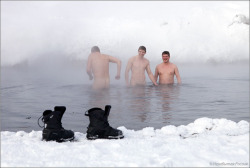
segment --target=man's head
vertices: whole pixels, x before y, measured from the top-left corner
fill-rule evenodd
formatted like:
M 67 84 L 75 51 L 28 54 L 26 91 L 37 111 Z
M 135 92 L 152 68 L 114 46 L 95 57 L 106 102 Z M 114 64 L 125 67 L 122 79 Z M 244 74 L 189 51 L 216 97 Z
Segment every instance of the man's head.
M 140 46 L 138 50 L 138 54 L 141 56 L 144 56 L 146 53 L 146 47 L 144 46 Z
M 144 46 L 140 46 L 138 50 L 138 51 L 141 50 L 145 51 L 146 54 L 146 47 Z
M 163 51 L 162 54 L 162 59 L 164 63 L 168 63 L 170 58 L 170 54 L 169 51 Z
M 98 46 L 93 46 L 91 49 L 91 53 L 98 52 L 100 52 L 100 50 Z

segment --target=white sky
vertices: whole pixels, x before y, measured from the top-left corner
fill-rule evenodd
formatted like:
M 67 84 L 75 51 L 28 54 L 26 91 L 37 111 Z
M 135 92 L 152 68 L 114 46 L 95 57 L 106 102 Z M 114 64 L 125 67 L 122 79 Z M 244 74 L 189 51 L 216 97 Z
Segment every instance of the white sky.
M 221 28 L 232 21 L 233 17 L 237 14 L 249 15 L 249 1 L 176 1 L 111 1 L 20 1 L 1 1 L 1 65 L 6 64 L 13 64 L 29 59 L 34 58 L 46 51 L 62 51 L 66 54 L 82 59 L 92 45 L 99 45 L 104 51 L 114 53 L 126 46 L 130 49 L 126 54 L 130 56 L 135 54 L 139 45 L 145 45 L 152 51 L 151 55 L 161 51 L 164 46 L 169 46 L 168 48 L 173 51 L 178 50 L 171 43 L 177 43 L 183 46 L 187 43 L 183 37 L 193 39 L 195 39 L 188 36 L 198 32 L 195 41 L 203 40 L 212 34 L 217 36 L 226 30 Z M 212 29 L 217 30 L 208 35 L 203 36 L 204 32 L 213 31 L 209 27 L 213 23 Z M 166 41 L 167 37 L 169 41 Z

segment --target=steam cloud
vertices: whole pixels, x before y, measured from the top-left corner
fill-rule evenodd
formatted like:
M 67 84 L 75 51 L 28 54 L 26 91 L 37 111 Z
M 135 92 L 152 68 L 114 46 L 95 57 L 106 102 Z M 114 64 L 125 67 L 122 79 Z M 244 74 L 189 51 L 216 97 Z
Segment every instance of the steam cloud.
M 165 50 L 169 50 L 171 54 L 171 59 L 177 62 L 231 62 L 245 60 L 249 60 L 249 19 L 247 24 L 240 24 L 234 20 L 236 16 L 249 16 L 249 1 L 237 2 L 232 1 L 224 2 L 182 2 L 148 1 L 142 2 L 123 1 L 119 2 L 81 1 L 56 1 L 52 2 L 48 1 L 41 2 L 31 1 L 3 1 L 1 4 L 1 66 L 5 66 L 14 65 L 25 61 L 29 64 L 45 61 L 50 62 L 56 60 L 69 60 L 73 61 L 82 60 L 86 60 L 92 46 L 97 44 L 103 53 L 118 57 L 124 60 L 137 54 L 137 50 L 140 45 L 147 46 L 147 52 L 146 57 L 151 61 L 161 61 L 161 53 Z

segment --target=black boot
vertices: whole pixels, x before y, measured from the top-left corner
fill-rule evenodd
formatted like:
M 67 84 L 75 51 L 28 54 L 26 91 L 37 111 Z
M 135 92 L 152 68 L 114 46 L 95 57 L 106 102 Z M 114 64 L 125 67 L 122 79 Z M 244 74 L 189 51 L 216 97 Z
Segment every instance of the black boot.
M 45 110 L 43 113 L 42 120 L 44 123 L 44 127 L 42 137 L 43 140 L 48 141 L 53 141 L 62 142 L 69 141 L 74 139 L 74 132 L 70 130 L 65 130 L 62 126 L 61 120 L 63 115 L 66 110 L 66 107 L 62 106 L 55 106 L 54 109 L 54 111 L 49 110 Z
M 110 105 L 106 105 L 105 107 L 105 111 L 100 108 L 94 108 L 90 109 L 86 112 L 89 112 L 84 114 L 87 116 L 89 116 L 90 123 L 88 127 L 87 134 L 87 139 L 93 140 L 96 139 L 100 138 L 103 139 L 120 139 L 124 138 L 123 134 L 121 130 L 115 129 L 110 126 L 108 122 L 108 118 L 111 107 Z

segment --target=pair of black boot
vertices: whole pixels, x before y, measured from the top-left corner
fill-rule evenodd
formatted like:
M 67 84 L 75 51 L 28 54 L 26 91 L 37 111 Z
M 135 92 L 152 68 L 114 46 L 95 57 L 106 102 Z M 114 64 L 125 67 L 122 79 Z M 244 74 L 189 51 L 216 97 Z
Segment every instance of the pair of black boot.
M 88 127 L 87 134 L 87 139 L 92 140 L 100 138 L 105 139 L 121 139 L 124 137 L 122 131 L 111 127 L 108 122 L 108 118 L 110 111 L 111 107 L 110 105 L 106 105 L 104 111 L 100 108 L 92 108 L 85 112 L 85 115 L 89 117 L 90 123 Z M 48 110 L 44 110 L 43 114 L 38 120 L 38 125 L 39 123 L 39 119 L 41 118 L 44 123 L 44 127 L 42 137 L 43 140 L 48 141 L 54 141 L 61 142 L 70 141 L 74 139 L 74 132 L 70 130 L 65 130 L 62 126 L 61 120 L 63 115 L 66 110 L 66 107 L 62 106 L 55 106 L 54 111 Z

